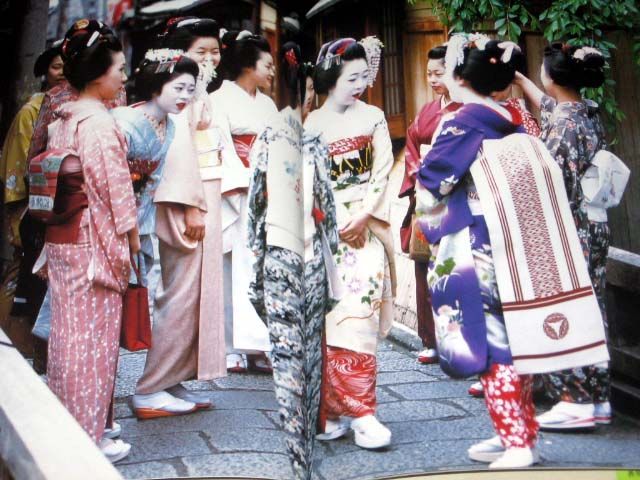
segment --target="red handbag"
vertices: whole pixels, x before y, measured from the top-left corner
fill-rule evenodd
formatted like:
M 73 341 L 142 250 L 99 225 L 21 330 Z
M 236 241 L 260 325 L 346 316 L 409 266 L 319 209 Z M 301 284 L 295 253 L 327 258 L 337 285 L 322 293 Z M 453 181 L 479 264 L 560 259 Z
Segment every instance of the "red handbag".
M 142 285 L 139 268 L 133 258 L 131 258 L 131 264 L 136 274 L 137 284 L 129 283 L 128 287 L 123 298 L 123 308 L 120 341 L 120 346 L 130 351 L 136 351 L 151 348 L 151 328 L 148 297 L 148 289 Z

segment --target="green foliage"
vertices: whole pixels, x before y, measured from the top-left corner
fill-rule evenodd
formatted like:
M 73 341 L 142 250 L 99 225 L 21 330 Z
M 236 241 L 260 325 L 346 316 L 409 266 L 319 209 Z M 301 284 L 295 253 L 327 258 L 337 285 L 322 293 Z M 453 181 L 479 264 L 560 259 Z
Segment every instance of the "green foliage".
M 545 3 L 546 8 L 540 11 L 540 1 L 527 0 L 431 0 L 434 10 L 444 24 L 448 26 L 452 32 L 487 30 L 495 30 L 499 36 L 516 42 L 520 39 L 523 29 L 541 31 L 547 41 L 563 40 L 573 44 L 588 45 L 600 49 L 607 59 L 611 57 L 611 51 L 617 47 L 606 39 L 606 32 L 612 30 L 623 30 L 631 33 L 633 37 L 633 51 L 636 64 L 640 67 L 640 11 L 636 0 L 553 0 Z M 608 74 L 606 82 L 601 88 L 584 91 L 585 96 L 598 102 L 605 113 L 611 127 L 624 118 L 624 113 L 619 108 L 615 99 L 615 83 L 610 77 L 610 67 L 607 65 Z M 417 0 L 408 0 L 413 5 Z

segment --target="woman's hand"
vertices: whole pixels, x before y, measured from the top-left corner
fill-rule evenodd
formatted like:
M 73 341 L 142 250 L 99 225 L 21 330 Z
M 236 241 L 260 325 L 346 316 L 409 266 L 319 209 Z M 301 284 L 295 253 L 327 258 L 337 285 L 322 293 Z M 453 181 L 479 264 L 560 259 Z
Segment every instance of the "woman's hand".
M 205 228 L 204 213 L 196 207 L 188 206 L 185 209 L 185 221 L 186 227 L 184 235 L 196 241 L 200 241 L 204 238 L 205 232 Z
M 129 244 L 129 248 L 132 255 L 137 254 L 141 249 L 141 244 L 137 226 L 127 232 Z
M 368 222 L 371 217 L 371 215 L 367 213 L 363 213 L 352 218 L 339 233 L 340 239 L 353 248 L 358 249 L 364 247 L 366 242 L 367 226 Z

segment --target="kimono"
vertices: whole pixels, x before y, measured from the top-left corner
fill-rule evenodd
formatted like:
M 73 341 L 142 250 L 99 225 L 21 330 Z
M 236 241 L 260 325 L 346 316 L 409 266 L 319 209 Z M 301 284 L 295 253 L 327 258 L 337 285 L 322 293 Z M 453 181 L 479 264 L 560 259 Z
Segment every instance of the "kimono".
M 596 222 L 588 219 L 586 204 L 580 181 L 589 166 L 596 152 L 606 148 L 605 134 L 597 105 L 590 101 L 557 103 L 552 97 L 544 96 L 541 103 L 542 133 L 541 137 L 564 173 L 565 186 L 592 282 L 606 326 L 605 286 L 606 282 L 606 263 L 610 239 L 610 231 L 607 222 Z M 543 376 L 547 395 L 555 401 L 563 400 L 578 403 L 607 402 L 610 396 L 610 377 L 608 368 L 591 366 Z
M 143 260 L 139 265 L 142 277 L 152 268 L 154 256 L 152 238 L 155 234 L 155 225 L 156 209 L 153 199 L 162 175 L 167 152 L 175 134 L 175 128 L 172 120 L 167 117 L 165 138 L 161 140 L 149 121 L 136 106 L 117 108 L 112 111 L 118 125 L 125 138 L 127 146 L 127 159 L 131 174 L 141 178 L 133 180 L 134 192 L 136 196 L 138 224 L 141 246 L 141 254 L 139 258 Z
M 81 189 L 85 193 L 88 206 L 81 211 L 75 232 L 71 231 L 73 222 L 69 220 L 67 224 L 47 227 L 47 242 L 45 246 L 52 307 L 47 371 L 48 385 L 94 441 L 99 442 L 102 437 L 113 392 L 118 355 L 123 295 L 127 287 L 130 270 L 130 257 L 127 233 L 136 226 L 136 205 L 126 160 L 125 140 L 104 105 L 96 100 L 85 99 L 69 103 L 60 109 L 61 120 L 52 125 L 48 148 L 71 148 L 76 151 L 81 169 L 78 173 L 83 181 Z M 66 239 L 61 244 L 52 234 L 57 233 Z
M 44 97 L 44 93 L 38 93 L 33 95 L 25 105 L 17 113 L 6 135 L 0 159 L 0 180 L 3 189 L 2 228 L 2 238 L 0 242 L 0 259 L 8 263 L 0 290 L 0 324 L 8 314 L 14 299 L 14 295 L 20 260 L 20 251 L 15 249 L 22 246 L 19 229 L 21 219 L 27 204 L 27 188 L 25 182 L 27 171 L 27 156 L 31 139 L 40 108 Z
M 332 311 L 327 314 L 325 329 L 326 343 L 322 409 L 327 418 L 341 416 L 361 417 L 375 412 L 376 353 L 378 338 L 386 336 L 392 325 L 395 277 L 392 242 L 389 237 L 389 204 L 385 189 L 393 163 L 392 145 L 383 111 L 358 100 L 342 114 L 323 108 L 310 113 L 305 123 L 305 129 L 322 134 L 329 147 L 331 184 L 335 198 L 337 225 L 342 228 L 355 216 L 365 212 L 371 214 L 364 248 L 354 249 L 341 240 L 335 255 L 338 276 L 344 285 L 344 294 Z
M 272 99 L 257 90 L 254 98 L 234 82 L 224 81 L 221 87 L 210 95 L 215 124 L 219 127 L 225 144 L 234 147 L 229 149 L 223 159 L 222 170 L 222 216 L 225 295 L 225 329 L 227 354 L 265 352 L 271 349 L 268 332 L 264 324 L 256 313 L 247 295 L 253 273 L 251 252 L 247 246 L 247 190 L 253 169 L 251 163 L 252 147 L 256 138 L 266 128 L 268 119 L 278 112 Z
M 470 103 L 463 106 L 449 119 L 443 122 L 439 135 L 424 160 L 417 176 L 416 192 L 418 223 L 432 247 L 433 256 L 429 263 L 428 282 L 431 293 L 441 369 L 453 377 L 463 377 L 478 373 L 484 388 L 487 407 L 495 429 L 505 447 L 531 447 L 535 444 L 538 428 L 532 396 L 532 377 L 518 375 L 513 366 L 496 279 L 489 234 L 478 195 L 469 171 L 476 158 L 484 140 L 499 139 L 513 133 L 524 133 L 521 117 L 514 108 L 508 108 L 514 122 L 508 120 L 492 109 L 480 104 Z
M 169 116 L 175 127 L 174 140 L 168 148 L 163 172 L 154 197 L 156 208 L 156 233 L 158 237 L 161 270 L 162 290 L 157 292 L 154 305 L 153 343 L 148 352 L 144 370 L 136 388 L 136 394 L 156 393 L 191 379 L 208 380 L 225 376 L 223 305 L 221 298 L 222 279 L 220 207 L 220 136 L 210 122 L 208 99 L 204 97 L 196 100 L 180 114 Z M 195 241 L 185 235 L 184 207 L 196 207 L 205 213 L 205 235 L 202 241 Z M 197 126 L 202 120 L 209 126 L 208 130 L 198 130 Z
M 325 315 L 333 305 L 326 266 L 337 249 L 338 237 L 335 215 L 335 205 L 328 175 L 328 151 L 319 134 L 303 133 L 301 124 L 289 108 L 260 135 L 255 147 L 256 155 L 249 197 L 249 242 L 256 259 L 250 291 L 250 298 L 260 316 L 268 324 L 272 346 L 271 357 L 274 370 L 274 382 L 284 428 L 289 435 L 287 446 L 296 478 L 305 479 L 310 477 L 320 398 L 322 363 L 321 341 Z
M 415 189 L 416 175 L 423 157 L 420 152 L 421 145 L 430 145 L 433 140 L 433 135 L 443 116 L 458 109 L 460 104 L 452 102 L 442 108 L 442 99 L 438 99 L 424 105 L 412 124 L 408 128 L 406 136 L 405 165 L 405 172 L 399 195 L 400 198 L 410 196 L 410 204 L 401 226 L 401 245 L 404 252 L 409 254 L 409 240 L 411 236 L 412 220 L 415 209 Z M 427 267 L 426 263 L 415 261 L 416 305 L 418 334 L 422 341 L 425 348 L 436 348 L 434 325 L 427 285 L 426 286 Z

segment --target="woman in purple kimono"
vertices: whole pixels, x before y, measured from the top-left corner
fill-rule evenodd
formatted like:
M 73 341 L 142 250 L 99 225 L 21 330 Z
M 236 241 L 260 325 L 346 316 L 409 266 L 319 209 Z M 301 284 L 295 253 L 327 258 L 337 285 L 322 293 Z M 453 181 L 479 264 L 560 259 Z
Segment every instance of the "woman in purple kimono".
M 509 468 L 530 466 L 538 460 L 534 448 L 538 429 L 531 394 L 531 376 L 519 376 L 513 366 L 496 280 L 489 234 L 476 188 L 469 172 L 485 140 L 499 139 L 514 133 L 525 133 L 519 111 L 509 106 L 503 106 L 492 100 L 491 94 L 505 89 L 513 80 L 517 64 L 523 58 L 516 45 L 509 42 L 490 41 L 485 36 L 453 35 L 449 43 L 446 57 L 447 83 L 452 99 L 465 104 L 449 120 L 445 120 L 417 175 L 416 194 L 419 223 L 432 248 L 427 280 L 432 298 L 441 368 L 452 377 L 467 377 L 478 373 L 484 387 L 486 402 L 497 436 L 471 447 L 468 452 L 470 459 L 491 463 L 490 468 Z

